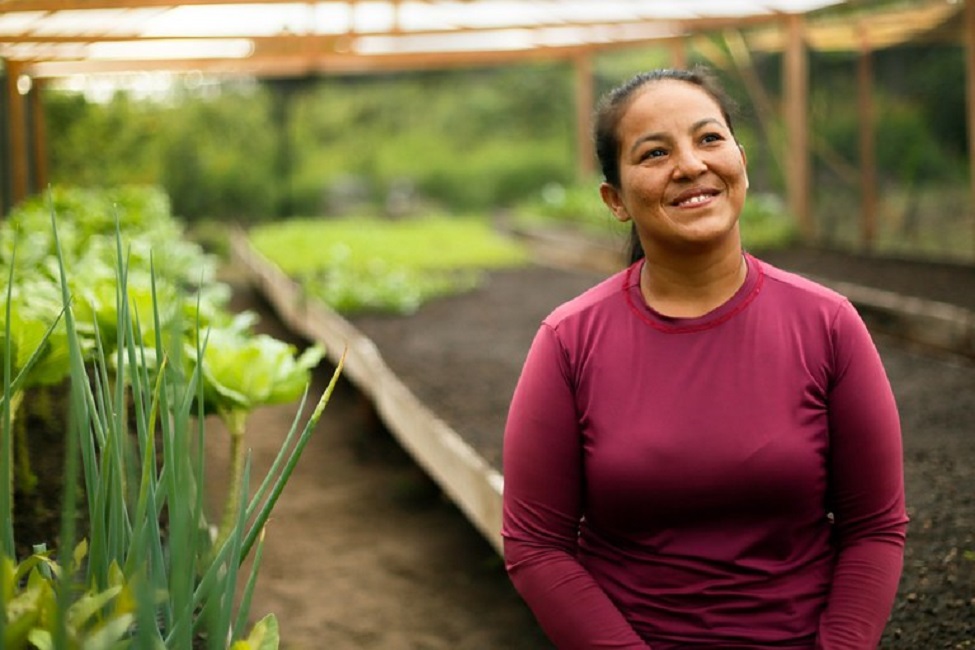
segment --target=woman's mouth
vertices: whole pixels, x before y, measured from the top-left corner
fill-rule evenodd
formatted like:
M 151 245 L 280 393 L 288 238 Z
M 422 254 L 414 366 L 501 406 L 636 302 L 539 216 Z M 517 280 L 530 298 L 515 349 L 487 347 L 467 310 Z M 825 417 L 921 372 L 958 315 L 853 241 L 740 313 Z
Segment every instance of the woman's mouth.
M 678 207 L 693 207 L 707 203 L 717 195 L 717 193 L 712 191 L 705 192 L 698 192 L 680 197 L 672 204 Z

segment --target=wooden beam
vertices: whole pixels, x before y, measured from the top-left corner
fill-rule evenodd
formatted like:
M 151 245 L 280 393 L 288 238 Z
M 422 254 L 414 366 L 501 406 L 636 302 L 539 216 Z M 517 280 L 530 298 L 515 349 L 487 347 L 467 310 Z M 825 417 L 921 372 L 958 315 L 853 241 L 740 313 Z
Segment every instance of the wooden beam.
M 786 141 L 787 147 L 784 157 L 787 168 L 787 191 L 789 208 L 797 220 L 801 236 L 808 241 L 816 235 L 810 209 L 809 188 L 809 158 L 807 105 L 808 101 L 808 56 L 805 45 L 805 27 L 803 18 L 798 15 L 789 15 L 784 22 L 788 37 L 783 63 L 785 102 L 784 110 L 787 133 Z
M 182 35 L 143 35 L 144 26 L 131 26 L 126 32 L 107 24 L 102 33 L 87 29 L 84 33 L 38 34 L 26 29 L 22 32 L 0 33 L 0 43 L 21 44 L 77 44 L 167 41 L 213 41 L 246 39 L 266 46 L 296 47 L 288 43 L 303 41 L 334 42 L 352 36 L 417 37 L 439 37 L 471 33 L 506 33 L 513 31 L 583 30 L 589 42 L 595 44 L 621 41 L 655 41 L 675 38 L 686 34 L 685 24 L 679 21 L 667 21 L 636 19 L 608 22 L 540 21 L 529 25 L 508 27 L 488 26 L 455 26 L 439 29 L 405 30 L 400 26 L 389 30 L 357 30 L 352 20 L 349 30 L 330 33 L 307 32 L 298 34 L 292 33 L 270 35 L 242 33 L 221 33 L 213 34 L 201 33 Z
M 11 205 L 16 205 L 27 197 L 29 193 L 28 151 L 28 138 L 25 107 L 24 99 L 18 88 L 18 81 L 23 72 L 23 67 L 20 62 L 6 61 L 6 91 L 8 103 L 7 120 L 11 175 Z
M 224 5 L 241 4 L 243 0 L 0 0 L 0 14 L 19 12 L 46 12 L 120 9 L 125 10 L 145 8 L 163 8 L 206 5 Z M 743 28 L 752 26 L 773 25 L 781 18 L 781 13 L 770 11 L 751 15 L 723 17 L 719 16 L 703 16 L 694 18 L 666 19 L 655 19 L 639 15 L 631 20 L 613 21 L 613 24 L 640 23 L 671 24 L 680 31 L 709 31 L 733 26 Z M 562 20 L 552 23 L 560 25 L 582 25 L 597 24 L 602 21 Z M 294 4 L 296 0 L 255 0 L 260 4 Z M 470 5 L 491 5 L 491 0 L 467 0 Z M 344 0 L 343 4 L 347 5 L 354 10 L 361 0 Z M 385 0 L 393 5 L 396 12 L 403 0 Z
M 256 54 L 241 58 L 159 60 L 88 60 L 31 62 L 24 69 L 35 78 L 57 78 L 80 74 L 147 72 L 170 72 L 177 73 L 202 71 L 207 74 L 222 75 L 282 76 L 316 74 L 344 74 L 460 67 L 492 66 L 534 61 L 568 60 L 581 54 L 634 47 L 634 42 L 618 42 L 598 45 L 591 44 L 511 50 L 420 52 L 377 54 L 360 54 L 353 52 L 317 52 L 310 56 L 301 51 L 281 54 Z
M 872 52 L 868 33 L 864 28 L 861 32 L 861 47 L 857 62 L 857 96 L 859 131 L 859 148 L 861 207 L 861 247 L 865 250 L 871 250 L 875 244 L 877 225 L 876 172 L 875 129 L 873 94 Z
M 588 52 L 574 56 L 576 121 L 576 133 L 577 177 L 581 181 L 591 178 L 595 173 L 595 152 L 592 134 L 592 113 L 594 105 L 594 87 L 592 59 Z
M 957 21 L 961 9 L 956 3 L 934 0 L 920 6 L 909 6 L 905 8 L 891 7 L 872 9 L 865 7 L 854 17 L 846 14 L 818 18 L 806 26 L 806 46 L 817 51 L 856 52 L 859 48 L 861 25 L 865 24 L 874 50 L 894 46 L 924 38 L 931 37 L 936 40 L 944 38 L 953 39 L 954 29 L 941 29 Z M 765 52 L 784 52 L 788 45 L 788 34 L 771 26 L 749 32 L 747 38 L 751 50 Z M 931 33 L 936 30 L 940 30 L 938 36 Z
M 30 61 L 30 73 L 34 76 L 48 77 L 90 73 L 127 71 L 196 70 L 218 74 L 230 71 L 246 74 L 251 70 L 261 70 L 288 58 L 282 72 L 298 67 L 299 72 L 314 70 L 324 71 L 336 60 L 345 68 L 350 57 L 361 59 L 361 64 L 353 65 L 350 69 L 410 69 L 417 60 L 422 68 L 436 67 L 436 62 L 441 60 L 446 67 L 478 60 L 514 62 L 521 60 L 569 58 L 576 53 L 598 50 L 607 51 L 664 41 L 660 24 L 640 23 L 626 26 L 595 25 L 586 29 L 585 37 L 573 44 L 551 46 L 529 42 L 521 49 L 483 50 L 425 50 L 393 51 L 387 54 L 360 53 L 363 42 L 357 39 L 381 34 L 349 34 L 327 35 L 311 34 L 250 37 L 224 37 L 210 40 L 234 40 L 250 42 L 253 47 L 252 55 L 243 57 L 202 57 L 191 59 L 142 58 L 136 51 L 127 59 L 90 59 L 77 52 L 59 58 L 39 51 Z M 96 36 L 64 36 L 53 39 L 58 43 L 78 43 L 119 41 L 184 40 L 180 39 L 140 39 L 130 35 L 107 37 L 102 41 Z M 444 31 L 425 31 L 401 35 L 408 39 L 418 36 L 444 36 Z M 5 42 L 22 44 L 15 36 L 0 36 L 0 56 Z M 44 37 L 26 37 L 33 43 L 44 44 Z M 384 60 L 400 60 L 404 65 L 387 65 Z M 194 37 L 186 42 L 197 41 L 204 37 Z M 486 30 L 471 29 L 462 31 L 482 32 Z M 392 34 L 385 38 L 396 39 Z

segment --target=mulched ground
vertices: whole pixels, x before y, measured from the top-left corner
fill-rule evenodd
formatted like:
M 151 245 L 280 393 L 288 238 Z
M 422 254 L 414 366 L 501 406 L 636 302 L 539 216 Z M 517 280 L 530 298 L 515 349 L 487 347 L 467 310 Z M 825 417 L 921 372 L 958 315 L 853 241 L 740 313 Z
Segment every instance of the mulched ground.
M 875 335 L 901 408 L 904 430 L 906 477 L 911 525 L 900 592 L 882 647 L 894 649 L 975 648 L 975 362 L 958 357 L 918 349 Z M 500 443 L 506 409 L 526 351 L 540 321 L 553 307 L 603 278 L 595 272 L 529 268 L 492 272 L 475 292 L 430 303 L 409 317 L 354 316 L 351 322 L 377 344 L 384 359 L 419 398 L 441 416 L 490 462 L 500 468 Z M 784 268 L 831 279 L 864 284 L 975 309 L 975 267 L 881 259 L 807 249 L 763 254 L 764 258 Z

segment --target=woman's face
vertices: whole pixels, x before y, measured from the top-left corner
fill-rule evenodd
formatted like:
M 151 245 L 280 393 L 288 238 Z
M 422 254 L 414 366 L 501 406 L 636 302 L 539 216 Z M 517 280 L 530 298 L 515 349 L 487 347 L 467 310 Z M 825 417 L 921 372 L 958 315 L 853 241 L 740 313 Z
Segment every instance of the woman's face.
M 745 156 L 726 123 L 719 105 L 706 91 L 693 84 L 676 80 L 652 81 L 638 91 L 620 121 L 617 132 L 620 144 L 620 188 L 604 183 L 600 190 L 604 201 L 620 221 L 633 221 L 647 257 L 659 252 L 698 251 L 724 244 L 740 248 L 738 217 L 743 206 L 748 185 Z

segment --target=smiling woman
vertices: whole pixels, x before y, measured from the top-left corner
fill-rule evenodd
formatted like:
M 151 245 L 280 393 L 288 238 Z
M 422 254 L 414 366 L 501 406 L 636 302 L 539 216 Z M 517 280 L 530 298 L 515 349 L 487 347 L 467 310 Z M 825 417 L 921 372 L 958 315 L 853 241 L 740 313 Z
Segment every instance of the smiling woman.
M 593 649 L 764 648 L 869 650 L 876 648 L 889 615 L 901 573 L 906 522 L 900 424 L 893 396 L 876 348 L 856 311 L 844 296 L 762 262 L 742 250 L 738 221 L 748 187 L 745 156 L 734 137 L 727 103 L 705 71 L 660 70 L 640 75 L 611 93 L 599 106 L 596 145 L 604 175 L 601 196 L 618 220 L 632 222 L 639 249 L 631 266 L 553 310 L 537 331 L 511 402 L 504 438 L 503 553 L 514 584 L 558 648 Z
M 603 199 L 618 220 L 632 222 L 641 252 L 655 261 L 642 267 L 641 288 L 649 305 L 670 316 L 699 317 L 724 302 L 740 287 L 745 278 L 738 218 L 743 206 L 748 183 L 743 148 L 736 142 L 723 96 L 701 75 L 658 73 L 638 76 L 640 90 L 611 101 L 626 108 L 615 131 L 603 125 L 601 137 L 609 142 L 602 148 L 615 150 L 616 182 L 604 181 L 600 188 Z

